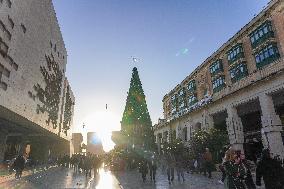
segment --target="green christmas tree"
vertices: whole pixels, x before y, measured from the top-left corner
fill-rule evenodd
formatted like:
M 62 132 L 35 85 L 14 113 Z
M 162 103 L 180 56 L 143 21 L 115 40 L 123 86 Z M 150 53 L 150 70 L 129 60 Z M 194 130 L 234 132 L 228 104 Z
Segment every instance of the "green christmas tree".
M 152 129 L 152 122 L 148 110 L 145 98 L 145 96 L 139 76 L 138 71 L 136 67 L 133 68 L 132 76 L 128 93 L 126 104 L 121 123 L 122 134 L 126 137 L 128 145 L 144 146 L 147 149 L 152 149 L 154 144 L 154 137 Z

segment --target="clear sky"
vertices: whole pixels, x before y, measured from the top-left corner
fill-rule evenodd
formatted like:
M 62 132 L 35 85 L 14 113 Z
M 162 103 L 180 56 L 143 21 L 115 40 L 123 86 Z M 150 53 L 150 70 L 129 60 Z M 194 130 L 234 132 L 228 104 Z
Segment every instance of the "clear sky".
M 139 62 L 135 64 L 138 68 L 152 122 L 156 123 L 159 117 L 162 117 L 162 98 L 188 75 L 209 56 L 248 22 L 266 6 L 268 0 L 138 0 L 53 0 L 58 19 L 68 53 L 67 75 L 76 98 L 74 122 L 75 127 L 74 131 L 81 131 L 83 121 L 91 118 L 106 110 L 104 105 L 108 103 L 108 111 L 112 113 L 115 125 L 111 129 L 119 129 L 120 122 L 124 109 L 133 65 L 131 55 L 140 58 Z M 102 127 L 100 121 L 94 121 L 87 124 L 87 130 L 108 129 Z

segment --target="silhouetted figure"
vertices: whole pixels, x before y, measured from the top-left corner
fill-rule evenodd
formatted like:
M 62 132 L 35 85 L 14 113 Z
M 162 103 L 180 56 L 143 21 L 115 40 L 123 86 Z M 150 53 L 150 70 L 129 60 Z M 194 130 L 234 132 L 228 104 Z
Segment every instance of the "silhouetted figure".
M 180 180 L 180 176 L 183 180 L 183 182 L 185 181 L 184 174 L 184 170 L 185 164 L 183 158 L 181 154 L 177 154 L 179 155 L 176 155 L 176 168 L 178 179 L 179 182 Z
M 23 169 L 24 169 L 25 165 L 25 160 L 23 156 L 21 155 L 19 155 L 16 159 L 14 163 L 14 166 L 16 171 L 15 178 L 17 179 L 21 178 Z
M 149 168 L 151 182 L 153 180 L 155 183 L 156 181 L 155 177 L 156 175 L 157 166 L 157 162 L 155 158 L 155 157 L 152 157 L 149 162 L 148 164 Z
M 146 180 L 146 176 L 148 172 L 148 170 L 147 161 L 143 158 L 140 162 L 139 169 L 140 174 L 141 172 L 143 182 L 147 181 Z
M 167 171 L 168 181 L 170 185 L 171 183 L 174 179 L 174 174 L 175 164 L 175 160 L 173 155 L 169 152 L 166 156 L 167 167 Z
M 249 162 L 245 159 L 245 155 L 242 153 L 238 156 L 240 156 L 240 166 L 241 164 L 243 171 L 244 169 L 244 177 L 243 179 L 247 189 L 256 189 L 256 187 L 254 183 L 250 169 L 250 167 Z
M 266 150 L 263 150 L 261 159 L 259 163 L 257 164 L 256 175 L 256 184 L 257 186 L 261 186 L 261 178 L 263 177 L 264 182 L 265 184 L 265 188 L 268 189 L 283 189 L 284 183 L 283 178 L 284 180 L 284 177 L 283 168 L 282 168 L 280 163 L 276 160 L 272 159 L 270 155 L 270 151 L 268 149 L 264 149 Z
M 206 176 L 207 171 L 209 176 L 209 178 L 213 178 L 212 177 L 211 173 L 214 165 L 213 164 L 212 154 L 211 153 L 207 147 L 205 150 L 204 156 L 203 154 L 204 162 L 204 175 Z

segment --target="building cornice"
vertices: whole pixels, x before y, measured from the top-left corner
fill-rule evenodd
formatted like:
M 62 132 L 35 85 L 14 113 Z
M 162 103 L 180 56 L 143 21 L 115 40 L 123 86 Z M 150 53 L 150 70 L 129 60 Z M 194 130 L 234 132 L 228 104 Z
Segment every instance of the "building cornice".
M 258 15 L 251 19 L 251 21 L 249 22 L 243 27 L 232 37 L 226 42 L 217 50 L 210 56 L 204 60 L 202 64 L 201 64 L 188 75 L 182 82 L 177 85 L 168 93 L 164 96 L 162 101 L 164 101 L 167 96 L 168 98 L 168 96 L 176 91 L 176 89 L 185 83 L 189 80 L 193 79 L 194 75 L 195 75 L 204 67 L 211 61 L 221 54 L 229 48 L 233 46 L 239 39 L 243 34 L 247 32 L 250 28 L 255 26 L 258 22 L 262 18 L 266 16 L 268 12 L 272 11 L 274 6 L 284 0 L 271 0 L 267 5 Z

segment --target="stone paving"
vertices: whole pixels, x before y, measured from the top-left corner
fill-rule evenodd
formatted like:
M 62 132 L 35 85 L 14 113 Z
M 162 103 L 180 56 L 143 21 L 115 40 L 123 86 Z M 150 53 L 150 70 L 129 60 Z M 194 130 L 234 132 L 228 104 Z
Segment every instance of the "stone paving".
M 218 173 L 213 173 L 213 178 L 211 179 L 202 175 L 198 174 L 191 174 L 185 173 L 185 182 L 179 182 L 175 174 L 175 179 L 171 185 L 170 186 L 168 182 L 166 173 L 163 173 L 160 171 L 157 172 L 156 184 L 150 180 L 148 176 L 147 179 L 145 183 L 143 183 L 139 173 L 136 171 L 133 171 L 129 172 L 124 172 L 116 173 L 117 178 L 121 185 L 122 185 L 123 189 L 134 189 L 132 188 L 141 189 L 224 189 L 224 186 L 218 183 L 218 181 L 220 174 Z
M 120 189 L 119 183 L 113 175 L 107 170 L 101 169 L 96 177 L 87 177 L 82 173 L 76 173 L 71 169 L 56 167 L 57 168 L 52 168 L 48 170 L 28 176 L 24 177 L 19 180 L 11 180 L 0 184 L 0 189 L 40 189 L 50 189 L 73 188 L 87 188 L 106 189 L 110 188 L 111 189 Z
M 147 179 L 145 183 L 144 184 L 140 175 L 137 171 L 125 172 L 119 172 L 115 173 L 115 174 L 123 189 L 224 189 L 224 185 L 219 184 L 218 181 L 221 177 L 221 173 L 219 172 L 213 172 L 212 175 L 212 180 L 207 177 L 206 177 L 201 174 L 191 174 L 185 173 L 185 182 L 180 182 L 177 180 L 177 176 L 175 174 L 175 179 L 171 185 L 170 186 L 168 182 L 166 173 L 159 170 L 157 173 L 156 179 L 156 183 L 150 180 L 149 176 L 147 174 Z M 265 189 L 264 185 L 258 189 Z
M 96 176 L 88 177 L 81 173 L 74 173 L 72 169 L 63 168 L 59 167 L 55 167 L 46 171 L 40 172 L 23 178 L 19 180 L 15 180 L 5 182 L 0 184 L 0 189 L 42 189 L 50 189 L 73 188 L 84 188 L 107 189 L 222 189 L 225 187 L 218 183 L 220 176 L 219 172 L 213 172 L 213 178 L 211 179 L 199 174 L 189 174 L 185 173 L 185 182 L 178 182 L 176 177 L 172 184 L 170 186 L 167 180 L 167 175 L 160 170 L 157 172 L 156 183 L 151 182 L 147 174 L 147 179 L 145 183 L 143 183 L 140 174 L 136 171 L 118 172 L 112 173 L 105 169 L 101 168 Z

